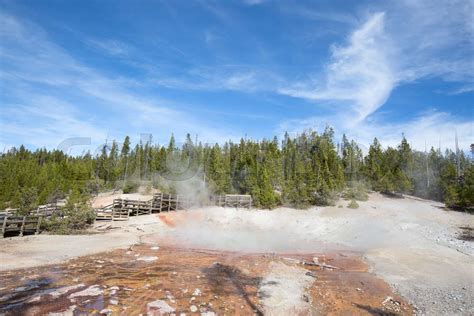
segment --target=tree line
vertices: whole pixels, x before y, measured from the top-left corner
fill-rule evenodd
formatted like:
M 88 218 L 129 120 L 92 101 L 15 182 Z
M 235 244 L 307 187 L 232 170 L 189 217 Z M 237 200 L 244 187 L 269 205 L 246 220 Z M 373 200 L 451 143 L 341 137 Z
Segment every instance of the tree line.
M 365 155 L 357 143 L 344 135 L 341 141 L 336 143 L 333 130 L 328 127 L 322 133 L 307 131 L 291 138 L 287 133 L 280 142 L 277 138 L 256 141 L 248 139 L 211 145 L 193 141 L 189 133 L 182 145 L 178 147 L 172 135 L 167 145 L 156 145 L 149 141 L 132 145 L 128 135 L 120 145 L 116 142 L 102 146 L 101 152 L 95 155 L 88 153 L 77 156 L 66 155 L 63 151 L 40 149 L 31 152 L 23 146 L 12 148 L 0 156 L 0 210 L 9 207 L 26 210 L 70 196 L 85 196 L 113 188 L 131 192 L 142 182 L 160 188 L 166 181 L 168 190 L 173 190 L 173 183 L 185 181 L 191 177 L 201 179 L 213 194 L 251 194 L 257 207 L 272 208 L 281 205 L 303 208 L 312 205 L 330 205 L 340 193 L 349 188 L 365 188 L 390 194 L 401 193 L 444 202 L 448 207 L 470 209 L 474 206 L 474 166 L 472 158 L 467 157 L 462 151 L 454 152 L 448 149 L 443 153 L 438 149 L 422 152 L 412 149 L 404 136 L 398 146 L 384 149 L 376 137 Z

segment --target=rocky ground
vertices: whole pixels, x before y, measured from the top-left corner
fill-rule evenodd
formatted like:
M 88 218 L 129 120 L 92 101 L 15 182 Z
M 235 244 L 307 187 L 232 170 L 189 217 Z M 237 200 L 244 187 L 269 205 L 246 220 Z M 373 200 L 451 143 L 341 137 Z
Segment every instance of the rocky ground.
M 346 208 L 348 201 L 340 200 L 337 206 L 304 210 L 281 208 L 272 211 L 211 208 L 132 217 L 129 221 L 97 224 L 93 234 L 77 236 L 52 236 L 44 235 L 0 240 L 0 268 L 8 275 L 17 275 L 10 270 L 48 264 L 57 264 L 76 257 L 94 254 L 97 258 L 86 257 L 77 259 L 85 265 L 90 260 L 106 261 L 108 257 L 100 252 L 121 247 L 121 256 L 131 261 L 125 254 L 130 246 L 137 243 L 160 246 L 164 249 L 182 249 L 185 260 L 146 252 L 139 255 L 139 264 L 166 265 L 170 271 L 188 265 L 187 260 L 196 259 L 201 253 L 197 249 L 219 255 L 194 267 L 198 271 L 211 267 L 213 262 L 227 262 L 228 269 L 244 269 L 237 279 L 244 281 L 250 276 L 258 278 L 258 282 L 247 285 L 253 292 L 245 302 L 243 310 L 270 314 L 307 313 L 348 312 L 352 314 L 410 313 L 411 309 L 397 294 L 406 299 L 422 314 L 441 315 L 474 315 L 473 295 L 474 291 L 474 249 L 469 227 L 473 227 L 472 215 L 444 210 L 441 204 L 410 197 L 401 199 L 372 194 L 368 202 L 360 202 L 359 210 Z M 315 256 L 341 265 L 341 270 L 317 270 L 314 282 L 308 285 L 313 276 L 305 275 L 309 267 L 279 259 L 283 253 L 291 253 L 294 258 L 305 258 L 310 261 Z M 92 270 L 78 271 L 72 269 L 71 275 L 77 273 L 92 286 L 99 282 L 88 279 L 87 274 L 95 275 Z M 176 304 L 167 299 L 164 303 L 175 309 L 183 304 L 179 299 Z M 298 293 L 292 299 L 281 289 L 292 289 L 290 293 Z M 55 270 L 56 266 L 42 269 L 39 275 Z M 78 283 L 62 278 L 65 287 Z M 19 279 L 10 279 L 12 288 L 21 283 Z M 156 301 L 150 308 L 168 308 Z M 353 258 L 354 266 L 346 265 L 345 258 Z M 261 267 L 256 270 L 248 268 L 256 264 Z M 269 285 L 286 284 L 284 288 Z M 223 311 L 219 309 L 206 308 L 210 311 Z M 278 305 L 284 296 L 288 300 Z M 242 259 L 248 266 L 238 264 Z M 300 298 L 295 306 L 295 297 Z M 178 281 L 172 288 L 180 286 Z M 146 278 L 145 272 L 140 277 Z
M 377 312 L 386 314 L 401 313 L 410 314 L 414 309 L 393 292 L 387 284 L 369 272 L 367 266 L 358 255 L 351 253 L 313 254 L 319 263 L 334 266 L 338 269 L 302 265 L 299 261 L 312 262 L 313 258 L 299 254 L 253 254 L 180 248 L 161 247 L 154 244 L 141 243 L 128 249 L 118 250 L 74 259 L 62 264 L 29 269 L 0 272 L 2 283 L 0 290 L 0 314 L 9 315 L 159 315 L 163 314 L 240 315 L 265 315 L 364 314 Z

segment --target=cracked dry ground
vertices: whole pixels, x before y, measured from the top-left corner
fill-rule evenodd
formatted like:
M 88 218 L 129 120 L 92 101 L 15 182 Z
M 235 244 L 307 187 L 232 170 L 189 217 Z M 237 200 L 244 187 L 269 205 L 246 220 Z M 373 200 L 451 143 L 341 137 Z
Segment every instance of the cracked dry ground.
M 393 315 L 414 313 L 412 307 L 394 293 L 386 283 L 367 271 L 367 266 L 357 254 L 340 252 L 320 254 L 247 254 L 167 247 L 158 247 L 148 244 L 139 244 L 127 250 L 118 250 L 71 260 L 63 264 L 30 269 L 1 272 L 0 314 L 11 315 L 42 315 L 50 313 L 58 313 L 74 315 L 106 314 L 121 315 L 158 315 L 160 309 L 154 309 L 151 303 L 158 301 L 175 310 L 176 315 L 197 313 L 239 315 L 265 314 L 279 314 L 277 310 L 273 313 L 272 306 L 266 306 L 265 302 L 270 294 L 258 288 L 285 287 L 277 282 L 264 284 L 271 265 L 286 265 L 297 268 L 312 275 L 308 287 L 302 291 L 300 299 L 305 309 L 295 309 L 294 314 L 377 314 Z M 333 270 L 310 266 L 305 266 L 282 259 L 283 256 L 311 261 L 314 256 L 320 261 L 340 268 Z

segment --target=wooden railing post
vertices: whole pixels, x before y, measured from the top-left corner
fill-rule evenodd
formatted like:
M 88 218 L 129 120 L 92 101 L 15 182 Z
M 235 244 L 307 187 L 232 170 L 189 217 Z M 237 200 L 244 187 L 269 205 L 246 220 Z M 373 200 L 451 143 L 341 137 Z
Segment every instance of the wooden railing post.
M 23 216 L 22 223 L 20 230 L 20 237 L 24 236 L 23 235 L 24 228 L 25 224 L 26 216 Z
M 6 226 L 8 217 L 6 214 L 3 221 L 2 230 L 2 236 L 4 239 L 4 233 L 5 235 Z
M 40 227 L 42 219 L 42 216 L 39 216 L 37 220 L 38 221 L 37 224 L 35 235 L 38 235 L 40 231 Z
M 163 195 L 162 191 L 160 194 L 159 209 L 159 213 L 163 212 L 162 211 Z

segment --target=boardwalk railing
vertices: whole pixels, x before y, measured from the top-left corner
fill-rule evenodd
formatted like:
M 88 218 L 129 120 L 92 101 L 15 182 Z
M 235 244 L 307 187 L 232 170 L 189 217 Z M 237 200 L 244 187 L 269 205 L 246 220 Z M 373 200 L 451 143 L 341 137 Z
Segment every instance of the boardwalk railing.
M 113 204 L 110 204 L 101 208 L 95 209 L 96 213 L 96 220 L 112 220 L 113 218 Z
M 1 234 L 4 238 L 6 234 L 11 235 L 17 234 L 21 237 L 26 233 L 31 233 L 38 234 L 40 231 L 40 227 L 42 219 L 50 217 L 55 213 L 59 211 L 60 207 L 55 203 L 48 204 L 39 206 L 35 209 L 30 211 L 26 216 L 21 215 L 17 215 L 18 209 L 11 209 L 3 211 L 0 211 L 0 222 Z
M 38 234 L 40 230 L 41 221 L 43 216 L 31 215 L 27 216 L 9 215 L 0 215 L 0 221 L 2 229 L 2 238 L 8 233 L 19 233 L 20 236 L 22 236 L 26 233 L 31 233 Z
M 48 204 L 39 206 L 36 210 L 29 212 L 39 216 L 49 217 L 56 213 L 60 211 L 60 207 L 55 203 L 52 203 Z
M 122 199 L 115 199 L 112 204 L 96 209 L 96 220 L 126 220 L 131 216 L 135 216 L 156 213 L 182 210 L 186 210 L 194 206 L 201 205 L 215 205 L 223 207 L 252 208 L 252 199 L 250 195 L 231 195 L 211 196 L 207 202 L 203 203 L 192 198 L 181 195 L 162 193 L 156 193 L 151 200 L 146 201 Z
M 213 196 L 211 201 L 213 201 L 215 205 L 222 207 L 227 207 L 246 208 L 250 208 L 252 207 L 252 203 L 253 201 L 251 196 L 249 195 L 221 195 L 217 196 Z

